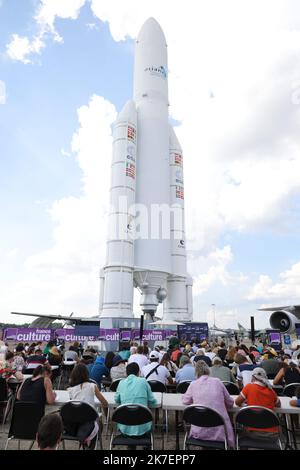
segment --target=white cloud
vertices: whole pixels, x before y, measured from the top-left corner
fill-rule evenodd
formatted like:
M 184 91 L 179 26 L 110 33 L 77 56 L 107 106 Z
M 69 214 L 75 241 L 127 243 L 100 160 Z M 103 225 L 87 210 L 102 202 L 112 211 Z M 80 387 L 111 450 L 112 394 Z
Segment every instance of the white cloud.
M 209 253 L 209 255 L 205 257 L 200 255 L 189 261 L 189 273 L 194 277 L 193 292 L 193 296 L 201 295 L 215 284 L 220 283 L 224 286 L 234 285 L 246 282 L 246 277 L 242 274 L 231 274 L 228 270 L 228 265 L 232 262 L 233 258 L 231 247 L 228 245 L 221 249 L 217 249 L 213 252 Z
M 27 64 L 31 63 L 33 61 L 29 57 L 35 54 L 40 54 L 42 49 L 46 47 L 46 39 L 50 34 L 56 42 L 63 42 L 63 39 L 55 28 L 55 18 L 70 19 L 77 20 L 81 8 L 85 3 L 86 0 L 40 0 L 34 20 L 35 20 L 37 29 L 37 34 L 31 39 L 25 36 L 20 36 L 17 34 L 13 34 L 11 41 L 7 44 L 6 49 L 7 55 L 13 60 L 17 60 Z
M 67 151 L 63 148 L 61 148 L 61 155 L 65 156 L 66 157 L 70 157 L 71 155 L 71 153 Z
M 81 106 L 78 110 L 79 129 L 73 135 L 71 147 L 79 166 L 82 171 L 82 193 L 80 197 L 66 197 L 54 202 L 50 210 L 50 214 L 54 225 L 53 236 L 54 240 L 53 245 L 49 250 L 32 255 L 26 259 L 24 279 L 3 290 L 2 302 L 2 308 L 7 311 L 25 311 L 41 313 L 66 313 L 75 310 L 79 314 L 88 315 L 97 314 L 98 308 L 99 286 L 99 270 L 104 261 L 106 242 L 106 228 L 105 217 L 108 205 L 109 191 L 110 158 L 112 145 L 111 126 L 116 117 L 116 111 L 113 105 L 100 96 L 93 95 L 87 105 Z
M 6 103 L 6 85 L 4 81 L 0 80 L 0 105 Z
M 16 248 L 9 250 L 6 256 L 8 257 L 6 258 L 13 260 L 14 258 L 15 260 L 18 254 L 18 249 Z
M 91 30 L 96 30 L 97 28 L 97 27 L 96 23 L 87 23 L 86 26 L 88 30 L 93 31 Z
M 111 153 L 112 140 L 110 127 L 116 116 L 116 112 L 113 105 L 101 97 L 94 95 L 87 106 L 82 106 L 78 109 L 79 129 L 73 136 L 71 146 L 83 175 L 82 180 L 82 196 L 78 198 L 72 197 L 67 197 L 54 202 L 50 211 L 54 226 L 54 246 L 48 251 L 31 256 L 26 262 L 26 266 L 31 269 L 51 270 L 65 275 L 74 272 L 85 273 L 93 269 L 98 269 L 103 262 L 105 251 L 106 233 L 105 214 L 107 209 L 109 193 L 109 180 L 107 176 L 110 171 L 110 159 L 106 157 Z
M 252 287 L 248 296 L 248 300 L 255 300 L 266 301 L 273 300 L 285 305 L 289 305 L 295 302 L 299 303 L 300 293 L 300 261 L 291 266 L 291 268 L 279 274 L 281 281 L 275 283 L 268 275 L 260 275 L 257 283 Z
M 59 42 L 63 42 L 63 39 L 55 29 L 55 21 L 56 17 L 64 19 L 77 19 L 81 8 L 85 4 L 86 0 L 41 0 L 40 5 L 35 18 L 40 28 L 43 33 L 50 32 L 52 33 L 55 40 Z
M 28 56 L 34 53 L 40 54 L 42 49 L 45 47 L 45 43 L 41 39 L 40 37 L 36 37 L 31 41 L 26 37 L 22 37 L 17 34 L 13 34 L 11 42 L 7 46 L 6 51 L 8 56 L 13 60 L 21 61 L 25 64 L 32 63 Z

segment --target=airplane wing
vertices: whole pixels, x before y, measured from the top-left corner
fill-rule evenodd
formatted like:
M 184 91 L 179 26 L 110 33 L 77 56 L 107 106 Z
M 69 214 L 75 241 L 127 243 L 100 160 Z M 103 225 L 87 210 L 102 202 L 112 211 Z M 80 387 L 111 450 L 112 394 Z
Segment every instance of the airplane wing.
M 36 317 L 40 318 L 44 318 L 56 320 L 70 320 L 74 321 L 78 320 L 82 320 L 82 317 L 73 317 L 72 314 L 69 316 L 57 315 L 51 314 L 47 315 L 49 314 L 42 315 L 44 314 L 27 313 L 19 312 L 9 312 L 12 314 L 28 316 Z
M 268 311 L 285 310 L 290 310 L 300 309 L 300 305 L 294 305 L 292 306 L 286 306 L 274 307 L 260 308 L 257 310 L 262 311 Z

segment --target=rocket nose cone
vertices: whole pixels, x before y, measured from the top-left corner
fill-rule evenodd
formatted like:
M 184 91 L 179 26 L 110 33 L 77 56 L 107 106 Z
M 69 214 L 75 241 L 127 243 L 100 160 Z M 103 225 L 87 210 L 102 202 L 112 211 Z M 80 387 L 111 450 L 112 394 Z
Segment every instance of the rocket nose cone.
M 137 38 L 137 42 L 146 42 L 151 41 L 153 44 L 153 42 L 157 42 L 166 44 L 166 39 L 162 29 L 159 23 L 152 17 L 151 17 L 146 20 L 141 29 L 139 33 Z
M 136 116 L 136 109 L 135 102 L 132 100 L 128 100 L 120 112 L 117 119 L 118 121 L 123 119 L 127 120 L 126 119 L 134 120 Z
M 169 129 L 169 144 L 171 149 L 176 149 L 180 151 L 182 151 L 181 146 L 179 142 L 176 134 L 172 126 L 170 126 Z

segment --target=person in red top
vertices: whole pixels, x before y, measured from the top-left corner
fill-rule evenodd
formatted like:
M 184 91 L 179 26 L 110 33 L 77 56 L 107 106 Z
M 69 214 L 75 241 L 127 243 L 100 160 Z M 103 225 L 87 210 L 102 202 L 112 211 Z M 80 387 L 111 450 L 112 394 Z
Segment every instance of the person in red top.
M 261 368 L 255 368 L 252 375 L 252 382 L 246 385 L 242 390 L 240 394 L 235 401 L 235 405 L 241 406 L 246 400 L 247 406 L 261 406 L 272 410 L 281 406 L 279 398 L 273 389 L 268 379 L 265 371 Z M 271 428 L 258 429 L 256 428 L 245 428 L 243 437 L 249 437 L 257 439 L 269 439 L 274 440 L 278 439 L 278 435 L 279 431 L 278 427 L 273 427 Z
M 179 355 L 181 355 L 182 354 L 179 347 L 180 346 L 176 346 L 173 350 L 171 354 L 171 360 L 176 363 L 179 357 Z

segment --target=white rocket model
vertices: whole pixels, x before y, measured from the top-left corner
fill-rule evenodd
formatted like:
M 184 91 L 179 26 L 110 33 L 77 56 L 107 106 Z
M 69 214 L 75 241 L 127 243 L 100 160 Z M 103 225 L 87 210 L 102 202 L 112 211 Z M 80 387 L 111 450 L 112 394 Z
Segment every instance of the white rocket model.
M 186 271 L 186 257 L 184 223 L 184 195 L 182 150 L 173 129 L 169 124 L 168 107 L 167 47 L 164 33 L 155 19 L 151 18 L 144 23 L 136 41 L 134 79 L 134 101 L 128 101 L 116 120 L 113 130 L 113 150 L 110 197 L 109 232 L 107 247 L 106 266 L 101 270 L 100 305 L 100 318 L 133 318 L 133 288 L 137 287 L 141 293 L 140 305 L 143 312 L 153 317 L 159 303 L 163 302 L 164 320 L 190 321 L 192 317 L 192 281 Z

